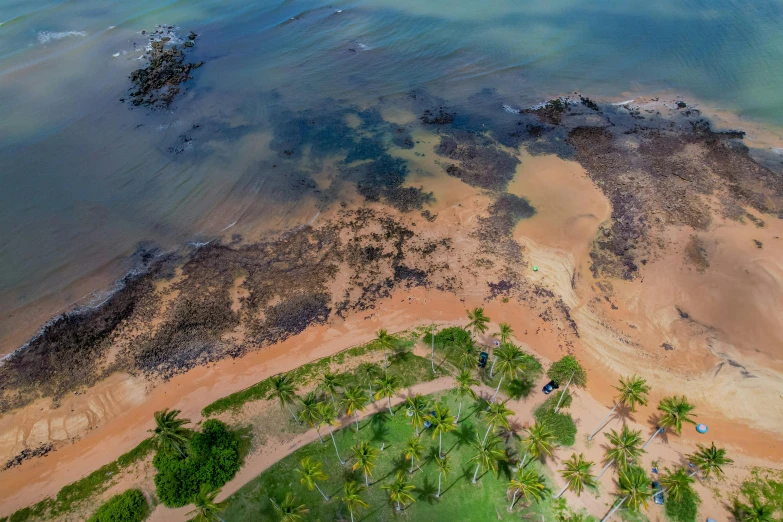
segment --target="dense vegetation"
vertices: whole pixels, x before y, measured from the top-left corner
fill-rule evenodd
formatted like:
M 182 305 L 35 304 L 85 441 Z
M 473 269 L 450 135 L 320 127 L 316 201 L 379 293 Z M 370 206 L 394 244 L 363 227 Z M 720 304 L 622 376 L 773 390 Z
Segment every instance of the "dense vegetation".
M 572 446 L 575 442 L 575 437 L 577 430 L 576 426 L 570 413 L 564 413 L 562 410 L 557 412 L 554 411 L 559 395 L 553 395 L 537 408 L 534 413 L 534 417 L 536 421 L 549 427 L 556 435 L 558 444 L 565 446 Z
M 202 484 L 206 484 L 213 490 L 221 487 L 236 474 L 240 466 L 239 440 L 236 434 L 220 421 L 211 418 L 204 423 L 201 431 L 192 434 L 188 450 L 184 455 L 174 451 L 167 452 L 159 451 L 153 459 L 153 464 L 158 472 L 154 479 L 158 497 L 164 505 L 172 507 L 187 505 L 199 491 Z
M 113 497 L 99 508 L 95 514 L 89 518 L 88 522 L 141 522 L 149 515 L 149 506 L 142 492 L 138 489 L 131 489 Z

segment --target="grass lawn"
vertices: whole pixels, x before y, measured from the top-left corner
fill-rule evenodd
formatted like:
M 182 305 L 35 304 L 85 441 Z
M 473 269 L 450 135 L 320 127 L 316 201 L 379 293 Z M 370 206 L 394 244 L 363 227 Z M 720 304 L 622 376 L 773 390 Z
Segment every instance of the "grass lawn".
M 519 500 L 513 514 L 507 512 L 506 484 L 512 475 L 508 465 L 501 463 L 498 473 L 483 471 L 477 484 L 471 483 L 476 464 L 469 462 L 475 451 L 469 443 L 475 439 L 477 427 L 484 436 L 485 425 L 475 412 L 475 403 L 463 405 L 463 416 L 456 431 L 443 435 L 443 451 L 451 457 L 452 473 L 444 478 L 441 497 L 437 500 L 438 474 L 428 456 L 437 453 L 438 439 L 432 439 L 429 431 L 424 430 L 420 439 L 425 448 L 421 469 L 409 476 L 416 489 L 412 494 L 417 501 L 399 513 L 395 512 L 382 485 L 392 483 L 396 470 L 410 470 L 410 462 L 403 458 L 403 449 L 406 442 L 414 433 L 403 405 L 396 408 L 394 417 L 382 412 L 362 421 L 359 434 L 351 426 L 335 433 L 338 449 L 348 465 L 340 466 L 327 430 L 324 444 L 316 442 L 300 449 L 277 463 L 243 487 L 228 499 L 229 505 L 220 517 L 227 521 L 255 520 L 277 522 L 281 517 L 275 512 L 269 497 L 279 503 L 288 492 L 293 492 L 300 504 L 304 502 L 310 511 L 305 520 L 349 520 L 350 516 L 343 502 L 338 498 L 346 481 L 353 480 L 364 485 L 364 477 L 360 470 L 352 471 L 351 446 L 366 439 L 377 449 L 385 443 L 385 450 L 379 453 L 370 488 L 361 495 L 370 507 L 356 513 L 356 520 L 381 521 L 402 519 L 417 520 L 519 520 L 521 511 L 532 520 L 555 520 L 553 509 L 562 510 L 562 503 L 554 502 L 549 498 L 528 508 Z M 330 477 L 320 485 L 327 495 L 334 497 L 327 503 L 317 491 L 309 491 L 300 485 L 296 468 L 306 455 L 323 463 L 323 470 Z M 432 401 L 443 403 L 456 413 L 459 401 L 450 392 L 427 397 Z M 519 441 L 510 438 L 507 448 L 509 455 L 519 457 Z M 540 466 L 536 461 L 530 466 Z

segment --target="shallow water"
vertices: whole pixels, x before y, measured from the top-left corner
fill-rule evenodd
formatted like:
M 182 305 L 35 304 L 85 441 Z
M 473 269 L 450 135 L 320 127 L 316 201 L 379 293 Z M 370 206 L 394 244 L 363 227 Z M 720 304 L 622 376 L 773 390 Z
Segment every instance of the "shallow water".
M 472 117 L 485 116 L 489 124 L 505 103 L 512 109 L 525 108 L 552 96 L 577 90 L 598 97 L 623 97 L 662 91 L 679 92 L 744 116 L 783 127 L 783 1 L 693 0 L 608 2 L 583 0 L 466 2 L 385 0 L 323 2 L 153 1 L 128 2 L 0 0 L 0 227 L 0 352 L 11 350 L 59 308 L 102 298 L 90 292 L 105 287 L 138 261 L 131 256 L 141 243 L 166 250 L 234 231 L 247 237 L 308 222 L 319 212 L 319 196 L 306 191 L 306 183 L 339 161 L 339 139 L 362 108 L 379 103 L 384 119 L 402 124 L 415 119 L 406 92 L 419 88 L 452 103 L 478 106 Z M 158 24 L 172 24 L 181 35 L 193 30 L 199 35 L 192 59 L 207 61 L 187 85 L 187 92 L 167 111 L 132 110 L 118 100 L 128 91 L 128 74 L 137 67 L 147 38 L 139 33 Z M 291 166 L 280 164 L 278 145 L 305 133 L 302 155 Z M 313 113 L 326 122 L 316 134 L 301 128 Z

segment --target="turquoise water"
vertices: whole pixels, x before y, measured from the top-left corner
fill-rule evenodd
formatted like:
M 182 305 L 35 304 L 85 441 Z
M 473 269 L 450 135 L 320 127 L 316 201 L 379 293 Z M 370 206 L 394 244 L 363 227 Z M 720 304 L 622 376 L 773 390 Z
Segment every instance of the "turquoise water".
M 300 218 L 302 202 L 274 189 L 269 144 L 270 123 L 308 109 L 352 105 L 364 107 L 384 99 L 389 105 L 416 87 L 447 100 L 465 101 L 488 87 L 514 108 L 528 106 L 552 96 L 577 90 L 597 98 L 674 91 L 763 122 L 783 125 L 783 0 L 740 1 L 734 0 L 623 1 L 579 0 L 465 2 L 400 0 L 243 2 L 235 1 L 42 1 L 0 0 L 0 299 L 0 345 L 24 317 L 33 322 L 57 307 L 76 301 L 101 282 L 118 276 L 133 263 L 127 259 L 141 241 L 165 248 L 206 239 L 235 222 Z M 146 41 L 139 31 L 154 29 L 156 24 L 172 24 L 183 35 L 192 30 L 199 34 L 193 58 L 206 61 L 182 98 L 168 111 L 131 110 L 118 101 L 128 90 L 127 76 L 136 67 Z M 35 305 L 48 297 L 49 305 Z

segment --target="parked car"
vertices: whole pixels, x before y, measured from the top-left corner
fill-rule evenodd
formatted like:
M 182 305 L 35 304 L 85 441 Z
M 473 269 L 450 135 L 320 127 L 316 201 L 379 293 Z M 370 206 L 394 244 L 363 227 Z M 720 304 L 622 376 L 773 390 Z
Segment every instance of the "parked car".
M 662 505 L 664 504 L 664 494 L 661 486 L 658 481 L 652 481 L 652 485 L 654 492 L 653 499 L 655 504 Z
M 554 380 L 550 380 L 542 389 L 543 393 L 548 395 L 549 394 L 554 390 L 559 388 L 559 386 Z
M 428 429 L 432 425 L 430 421 L 429 420 L 425 420 L 423 425 L 425 429 Z M 431 410 L 431 415 L 434 416 L 436 412 L 433 410 L 432 412 Z
M 488 358 L 488 353 L 486 352 L 481 352 L 479 357 L 478 366 L 480 368 L 485 368 L 487 364 Z

